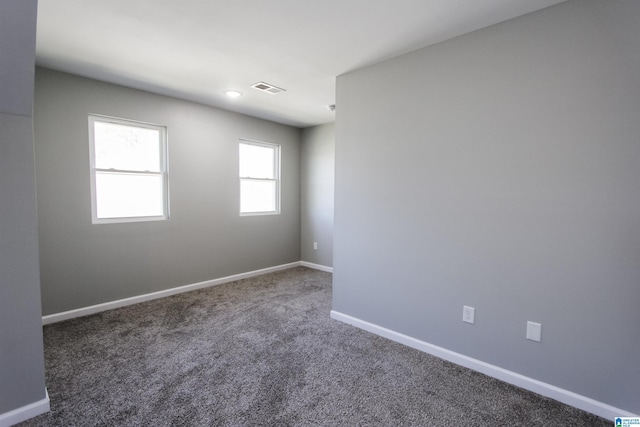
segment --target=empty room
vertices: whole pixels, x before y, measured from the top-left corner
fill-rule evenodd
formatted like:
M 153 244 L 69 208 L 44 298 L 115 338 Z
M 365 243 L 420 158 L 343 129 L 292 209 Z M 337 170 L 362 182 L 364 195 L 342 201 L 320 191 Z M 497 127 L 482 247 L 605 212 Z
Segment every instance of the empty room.
M 640 15 L 638 0 L 356 0 L 300 1 L 0 0 L 0 427 L 89 425 L 478 426 L 513 425 L 640 426 Z

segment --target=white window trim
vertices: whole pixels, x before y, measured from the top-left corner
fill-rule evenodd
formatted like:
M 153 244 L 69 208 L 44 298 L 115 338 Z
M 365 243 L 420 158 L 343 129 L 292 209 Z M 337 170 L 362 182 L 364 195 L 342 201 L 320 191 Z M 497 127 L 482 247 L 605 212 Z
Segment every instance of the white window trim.
M 89 132 L 90 174 L 91 194 L 92 224 L 103 224 L 158 221 L 168 220 L 170 216 L 169 211 L 169 197 L 167 141 L 167 128 L 161 125 L 95 114 L 88 114 Z M 122 125 L 131 126 L 156 130 L 160 132 L 160 158 L 161 172 L 147 172 L 107 169 L 100 169 L 95 167 L 95 139 L 94 122 L 104 122 Z M 131 173 L 138 175 L 161 175 L 163 184 L 163 215 L 153 216 L 124 217 L 110 218 L 98 218 L 97 211 L 96 171 L 109 172 Z
M 275 211 L 253 212 L 242 212 L 240 209 L 240 216 L 256 216 L 277 215 L 281 215 L 281 145 L 272 143 L 240 138 L 238 146 L 239 149 L 239 144 L 246 144 L 266 147 L 275 149 L 275 164 L 274 179 L 263 179 L 248 177 L 243 177 L 239 175 L 238 187 L 240 198 L 241 196 L 241 184 L 243 180 L 252 181 L 275 181 L 276 185 L 275 206 Z M 237 163 L 239 166 L 239 161 Z

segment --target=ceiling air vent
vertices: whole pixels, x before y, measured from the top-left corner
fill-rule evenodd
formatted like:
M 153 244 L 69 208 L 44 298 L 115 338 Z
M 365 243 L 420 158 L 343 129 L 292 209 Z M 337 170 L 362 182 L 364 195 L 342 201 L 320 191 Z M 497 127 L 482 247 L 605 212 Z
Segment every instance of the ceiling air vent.
M 253 85 L 251 87 L 261 91 L 266 92 L 271 94 L 275 94 L 281 92 L 286 91 L 286 90 L 275 86 L 265 82 L 260 82 L 256 83 Z

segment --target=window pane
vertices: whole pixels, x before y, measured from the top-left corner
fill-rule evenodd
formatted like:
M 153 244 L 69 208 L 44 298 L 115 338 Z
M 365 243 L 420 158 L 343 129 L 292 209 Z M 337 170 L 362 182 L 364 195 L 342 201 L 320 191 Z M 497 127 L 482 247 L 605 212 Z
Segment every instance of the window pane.
M 95 121 L 94 125 L 95 153 L 95 166 L 100 169 L 112 169 L 159 172 L 161 168 L 160 148 L 161 140 L 159 130 Z
M 275 179 L 275 148 L 268 147 L 250 144 L 241 144 L 240 145 L 239 157 L 240 161 L 239 166 L 239 172 L 241 177 L 246 177 L 266 179 Z
M 164 216 L 163 201 L 163 180 L 161 175 L 147 175 L 101 172 L 96 172 L 96 186 L 97 218 Z
M 240 208 L 242 213 L 272 212 L 276 211 L 276 181 L 263 181 L 241 180 L 241 206 Z

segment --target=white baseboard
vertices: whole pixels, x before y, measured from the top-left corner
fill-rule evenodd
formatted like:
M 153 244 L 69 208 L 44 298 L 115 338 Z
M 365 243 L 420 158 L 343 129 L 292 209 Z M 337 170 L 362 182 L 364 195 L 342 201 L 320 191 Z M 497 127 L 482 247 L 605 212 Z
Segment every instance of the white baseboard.
M 0 427 L 8 427 L 47 412 L 50 410 L 50 402 L 48 393 L 45 387 L 45 398 L 43 399 L 13 410 L 2 414 L 0 414 Z
M 204 288 L 223 284 L 243 279 L 301 266 L 301 261 L 295 262 L 262 269 L 192 284 L 176 287 L 164 290 L 118 300 L 48 315 L 42 317 L 42 321 L 43 325 L 54 323 L 70 319 L 89 315 L 113 309 L 143 302 L 165 297 Z
M 637 417 L 639 416 L 629 412 L 561 388 L 522 375 L 443 348 L 388 329 L 348 315 L 332 310 L 330 316 L 334 319 L 408 346 L 451 362 L 482 373 L 492 377 L 569 405 L 594 414 L 604 418 L 612 420 L 617 417 Z
M 310 268 L 326 272 L 333 273 L 333 268 L 331 267 L 321 265 L 304 261 L 300 261 L 301 266 Z

